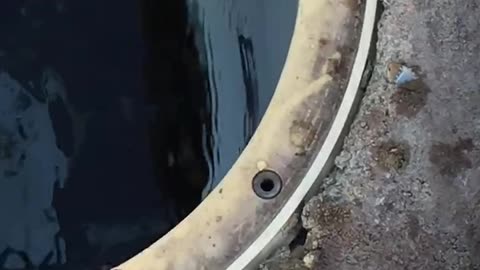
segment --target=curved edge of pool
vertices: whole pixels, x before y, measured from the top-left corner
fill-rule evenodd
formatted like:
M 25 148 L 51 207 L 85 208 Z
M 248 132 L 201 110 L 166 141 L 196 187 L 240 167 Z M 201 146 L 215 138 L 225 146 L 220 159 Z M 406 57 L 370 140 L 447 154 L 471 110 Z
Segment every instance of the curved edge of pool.
M 349 126 L 360 98 L 362 78 L 371 52 L 370 48 L 375 25 L 377 0 L 358 1 L 354 0 L 300 0 L 294 32 L 286 62 L 272 100 L 257 130 L 247 146 L 223 180 L 193 212 L 166 235 L 137 255 L 114 269 L 120 270 L 233 269 L 251 269 L 275 247 L 285 226 L 300 204 L 328 173 L 343 141 L 343 137 Z M 258 196 L 251 183 L 259 174 L 266 171 L 278 175 L 281 185 L 279 193 L 272 196 Z

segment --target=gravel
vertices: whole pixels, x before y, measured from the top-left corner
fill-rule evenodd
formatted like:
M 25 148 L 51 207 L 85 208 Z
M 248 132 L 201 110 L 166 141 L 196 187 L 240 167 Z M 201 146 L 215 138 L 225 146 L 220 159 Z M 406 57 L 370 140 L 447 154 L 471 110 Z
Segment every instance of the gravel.
M 281 248 L 259 268 L 262 269 L 480 269 L 480 80 L 480 38 L 479 3 L 475 0 L 456 1 L 452 0 L 391 0 L 384 3 L 385 8 L 378 23 L 378 36 L 375 68 L 349 135 L 345 138 L 343 150 L 337 158 L 332 172 L 324 181 L 320 192 L 305 204 L 300 222 L 307 233 L 304 243 Z M 393 64 L 404 64 L 416 72 L 420 79 L 414 87 L 398 87 L 389 78 L 388 67 Z

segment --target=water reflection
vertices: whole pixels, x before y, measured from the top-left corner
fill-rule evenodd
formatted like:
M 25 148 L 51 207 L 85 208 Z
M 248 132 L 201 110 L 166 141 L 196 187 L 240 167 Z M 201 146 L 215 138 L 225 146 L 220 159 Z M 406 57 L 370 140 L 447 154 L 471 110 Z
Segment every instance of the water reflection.
M 207 75 L 209 88 L 208 105 L 210 118 L 205 124 L 205 129 L 209 131 L 204 143 L 204 152 L 209 164 L 209 181 L 203 192 L 204 198 L 217 183 L 223 178 L 243 149 L 252 135 L 267 107 L 275 88 L 288 52 L 296 16 L 298 1 L 286 0 L 245 0 L 241 1 L 231 0 L 188 0 L 191 24 L 195 27 L 197 34 L 196 44 L 200 49 L 202 56 L 201 60 Z
M 2 53 L 0 60 L 0 95 L 2 115 L 0 121 L 2 142 L 0 147 L 8 152 L 0 162 L 2 167 L 0 183 L 0 213 L 2 221 L 0 226 L 0 266 L 13 269 L 66 264 L 65 269 L 84 267 L 90 269 L 113 260 L 118 262 L 139 251 L 164 233 L 177 222 L 170 212 L 175 210 L 174 202 L 159 185 L 164 181 L 155 172 L 149 140 L 149 120 L 154 117 L 156 108 L 147 103 L 143 69 L 146 46 L 142 39 L 137 1 L 75 1 L 45 0 L 41 1 L 5 1 L 0 4 L 0 49 Z
M 295 20 L 296 1 L 287 0 L 241 1 L 188 1 L 189 21 L 185 2 L 176 0 L 162 1 L 149 0 L 125 1 L 5 0 L 0 3 L 0 219 L 0 269 L 21 269 L 38 267 L 42 269 L 98 269 L 103 266 L 117 263 L 135 254 L 165 233 L 196 207 L 225 174 L 251 137 L 267 106 L 283 66 Z

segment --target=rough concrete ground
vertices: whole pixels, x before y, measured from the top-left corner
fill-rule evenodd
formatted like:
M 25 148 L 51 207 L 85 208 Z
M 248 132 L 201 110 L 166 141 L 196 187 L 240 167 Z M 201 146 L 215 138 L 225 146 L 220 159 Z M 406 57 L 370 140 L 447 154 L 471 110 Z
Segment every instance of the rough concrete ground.
M 336 167 L 325 181 L 319 194 L 306 203 L 301 216 L 302 229 L 296 241 L 278 251 L 261 265 L 262 269 L 480 269 L 480 33 L 479 2 L 475 0 L 389 0 L 378 23 L 378 37 L 375 69 L 350 133 L 345 139 L 343 152 L 336 159 Z M 388 66 L 392 62 L 403 62 L 417 69 L 423 83 L 412 90 L 397 87 L 388 81 Z

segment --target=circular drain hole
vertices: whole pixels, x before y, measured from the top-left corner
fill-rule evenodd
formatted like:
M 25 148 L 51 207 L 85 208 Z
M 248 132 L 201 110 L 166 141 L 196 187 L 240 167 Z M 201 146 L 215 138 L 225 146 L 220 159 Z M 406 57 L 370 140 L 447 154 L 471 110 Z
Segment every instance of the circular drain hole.
M 271 199 L 276 197 L 280 192 L 282 188 L 282 181 L 279 175 L 273 171 L 269 170 L 262 170 L 255 175 L 253 179 L 253 189 L 257 196 L 264 199 Z

